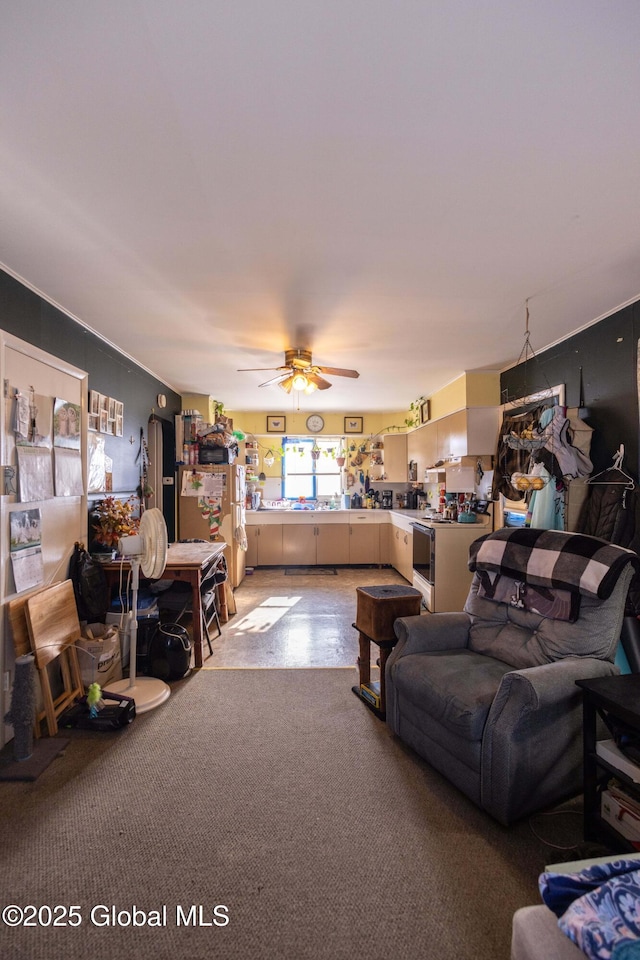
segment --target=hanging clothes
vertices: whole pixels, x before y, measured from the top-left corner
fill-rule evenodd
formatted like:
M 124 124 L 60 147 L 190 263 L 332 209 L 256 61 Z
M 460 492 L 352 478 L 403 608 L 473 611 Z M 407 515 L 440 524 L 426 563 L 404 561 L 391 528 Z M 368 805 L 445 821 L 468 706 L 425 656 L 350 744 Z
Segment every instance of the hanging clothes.
M 530 508 L 530 519 L 527 525 L 539 529 L 564 530 L 564 488 L 562 484 L 558 485 L 555 479 L 547 470 L 541 462 L 532 469 L 531 475 L 540 477 L 546 482 L 542 490 L 534 490 L 531 495 Z
M 559 482 L 589 475 L 593 468 L 593 464 L 587 455 L 578 447 L 573 445 L 571 433 L 571 423 L 566 414 L 566 408 L 557 406 L 550 410 L 545 410 L 540 419 L 541 433 L 545 440 L 544 446 L 534 455 L 534 460 L 544 464 L 548 472 L 552 474 Z
M 631 490 L 627 484 L 620 482 L 620 473 L 615 467 L 598 474 L 598 482 L 593 484 L 590 489 L 590 495 L 583 505 L 578 521 L 577 532 L 588 534 L 628 548 L 640 554 L 640 499 L 637 485 Z M 626 615 L 640 616 L 640 577 L 635 573 L 630 585 L 626 607 Z

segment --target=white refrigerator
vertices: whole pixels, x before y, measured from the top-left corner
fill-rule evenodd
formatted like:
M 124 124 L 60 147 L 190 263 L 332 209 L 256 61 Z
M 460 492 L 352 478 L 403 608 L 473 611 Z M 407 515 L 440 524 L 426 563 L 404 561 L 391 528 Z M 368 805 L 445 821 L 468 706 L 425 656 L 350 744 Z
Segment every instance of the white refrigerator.
M 227 542 L 226 556 L 230 585 L 235 589 L 245 577 L 246 529 L 245 507 L 246 501 L 246 477 L 244 465 L 208 465 L 180 466 L 179 471 L 179 497 L 178 520 L 179 539 L 201 539 Z M 218 475 L 222 480 L 213 497 L 186 495 L 184 477 L 185 472 L 191 475 L 200 473 Z

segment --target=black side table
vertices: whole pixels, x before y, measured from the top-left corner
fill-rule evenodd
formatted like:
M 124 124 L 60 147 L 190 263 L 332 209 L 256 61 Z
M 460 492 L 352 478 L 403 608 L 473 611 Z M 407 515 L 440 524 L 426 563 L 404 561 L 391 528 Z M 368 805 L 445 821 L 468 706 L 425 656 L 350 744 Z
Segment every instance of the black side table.
M 616 851 L 628 852 L 635 849 L 632 844 L 605 821 L 600 814 L 600 796 L 613 776 L 622 783 L 630 795 L 640 800 L 640 785 L 596 752 L 598 716 L 612 733 L 617 726 L 624 725 L 625 730 L 638 734 L 640 744 L 640 675 L 630 674 L 575 681 L 583 691 L 584 798 L 584 840 L 602 842 Z

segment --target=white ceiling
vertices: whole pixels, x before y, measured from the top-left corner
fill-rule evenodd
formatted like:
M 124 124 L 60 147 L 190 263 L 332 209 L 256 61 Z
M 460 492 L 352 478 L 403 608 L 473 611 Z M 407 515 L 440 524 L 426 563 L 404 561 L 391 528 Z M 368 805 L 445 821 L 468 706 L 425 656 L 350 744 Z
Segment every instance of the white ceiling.
M 640 295 L 640 4 L 635 0 L 267 0 L 22 0 L 4 5 L 0 27 L 0 263 L 180 391 L 212 394 L 230 409 L 287 410 L 294 402 L 275 386 L 257 389 L 271 374 L 235 372 L 240 367 L 278 367 L 286 347 L 311 347 L 316 363 L 359 369 L 360 380 L 333 378 L 334 387 L 300 401 L 304 410 L 402 410 L 466 370 L 503 368 L 517 359 L 524 344 L 525 302 L 529 297 L 532 347 L 540 349 Z

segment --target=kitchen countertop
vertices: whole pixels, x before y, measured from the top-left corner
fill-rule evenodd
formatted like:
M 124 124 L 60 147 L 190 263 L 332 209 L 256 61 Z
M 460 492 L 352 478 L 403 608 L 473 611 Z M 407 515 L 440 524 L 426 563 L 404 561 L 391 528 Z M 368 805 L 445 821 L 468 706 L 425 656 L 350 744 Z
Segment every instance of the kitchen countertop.
M 391 522 L 398 524 L 404 522 L 409 523 L 419 520 L 429 523 L 424 510 L 400 509 L 388 509 L 353 508 L 349 509 L 302 510 L 286 509 L 246 510 L 246 521 L 248 525 L 304 522 L 335 523 L 348 523 L 350 519 L 375 523 Z M 452 529 L 486 528 L 490 526 L 491 519 L 489 515 L 479 516 L 476 524 L 440 523 L 432 523 L 440 529 Z

